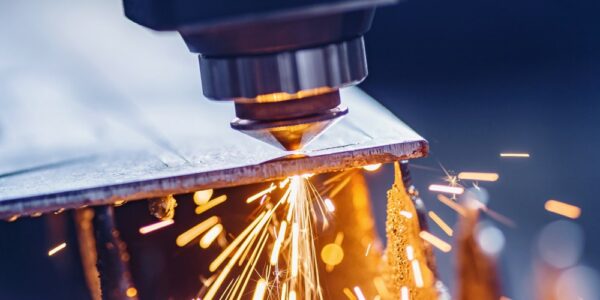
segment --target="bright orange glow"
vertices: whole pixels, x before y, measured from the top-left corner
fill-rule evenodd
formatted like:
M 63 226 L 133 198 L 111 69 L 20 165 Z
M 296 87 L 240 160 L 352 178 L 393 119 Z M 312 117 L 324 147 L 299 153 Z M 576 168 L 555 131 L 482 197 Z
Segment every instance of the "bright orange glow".
M 433 184 L 429 186 L 429 190 L 432 191 L 447 193 L 452 194 L 460 194 L 464 193 L 464 189 L 463 187 L 455 186 L 450 186 L 435 184 Z
M 435 212 L 431 211 L 429 211 L 428 215 L 448 236 L 452 236 L 453 235 L 453 231 L 451 227 L 438 216 Z
M 205 249 L 209 247 L 219 235 L 223 231 L 223 227 L 221 224 L 217 224 L 211 228 L 200 240 L 199 244 L 201 248 Z
M 455 211 L 459 214 L 463 216 L 467 215 L 466 214 L 465 209 L 459 204 L 445 196 L 441 194 L 438 194 L 437 197 L 438 200 L 449 207 Z
M 334 266 L 340 264 L 342 261 L 344 257 L 344 253 L 342 247 L 334 243 L 330 243 L 323 247 L 322 251 L 321 252 L 321 257 L 324 263 L 328 265 Z
M 173 219 L 169 219 L 167 220 L 161 221 L 159 222 L 144 226 L 139 229 L 140 234 L 147 234 L 149 233 L 168 226 L 174 224 L 174 220 Z
M 500 153 L 500 157 L 505 157 L 522 158 L 529 158 L 530 156 L 530 154 L 528 153 Z
M 131 298 L 136 297 L 138 293 L 137 289 L 133 287 L 129 287 L 126 291 L 126 293 L 127 297 Z
M 381 168 L 382 164 L 380 163 L 376 163 L 378 164 L 366 165 L 368 166 L 363 166 L 363 169 L 370 172 L 373 172 Z
M 462 172 L 458 174 L 458 178 L 462 180 L 486 181 L 488 181 L 493 182 L 498 180 L 500 176 L 496 173 L 471 172 Z
M 50 250 L 48 252 L 48 256 L 51 256 L 64 249 L 65 249 L 67 245 L 66 242 L 64 242 L 56 246 Z
M 180 247 L 187 245 L 191 241 L 204 232 L 219 222 L 219 217 L 213 216 L 191 228 L 185 232 L 179 235 L 176 239 L 176 244 Z
M 421 238 L 434 246 L 443 252 L 448 252 L 452 249 L 451 245 L 442 240 L 441 239 L 426 231 L 421 231 L 419 235 Z
M 556 200 L 548 200 L 545 204 L 545 209 L 550 212 L 551 212 L 573 219 L 577 219 L 581 214 L 581 210 L 579 207 L 566 203 Z

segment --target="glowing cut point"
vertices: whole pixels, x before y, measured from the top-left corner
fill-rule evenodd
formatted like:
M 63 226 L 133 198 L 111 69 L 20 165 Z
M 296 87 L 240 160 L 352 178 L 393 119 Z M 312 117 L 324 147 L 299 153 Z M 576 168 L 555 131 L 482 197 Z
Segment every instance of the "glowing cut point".
M 441 239 L 426 231 L 420 231 L 419 236 L 424 240 L 431 244 L 443 252 L 447 253 L 448 252 L 452 249 L 451 245 L 442 240 Z
M 366 165 L 368 166 L 363 166 L 363 169 L 370 172 L 373 172 L 381 168 L 382 164 L 380 163 L 376 163 L 378 164 Z
M 139 229 L 140 234 L 147 234 L 149 233 L 168 226 L 174 224 L 174 220 L 172 219 L 168 219 L 163 221 L 144 226 Z
M 433 184 L 429 186 L 429 190 L 432 191 L 440 192 L 459 195 L 464 193 L 464 189 L 463 187 L 455 186 L 450 186 L 435 184 Z
M 545 204 L 545 209 L 550 212 L 564 216 L 573 219 L 577 219 L 581 214 L 581 209 L 577 206 L 556 200 L 548 200 Z
M 48 256 L 52 256 L 58 252 L 66 248 L 67 245 L 66 242 L 64 242 L 56 246 L 50 250 L 48 252 Z
M 471 172 L 462 172 L 458 174 L 458 178 L 462 180 L 484 181 L 488 181 L 493 182 L 498 180 L 500 176 L 496 173 Z

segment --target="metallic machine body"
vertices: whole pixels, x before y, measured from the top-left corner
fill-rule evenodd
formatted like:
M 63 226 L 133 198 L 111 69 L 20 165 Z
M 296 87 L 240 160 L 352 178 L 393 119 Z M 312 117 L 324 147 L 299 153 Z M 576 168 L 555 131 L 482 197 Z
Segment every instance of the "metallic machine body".
M 172 1 L 142 0 L 124 0 L 125 13 L 134 22 L 156 30 L 176 30 L 181 34 L 190 51 L 199 54 L 203 92 L 206 97 L 213 100 L 233 100 L 236 104 L 236 119 L 230 124 L 233 128 L 284 150 L 299 150 L 348 112 L 340 103 L 338 89 L 360 83 L 367 75 L 367 66 L 363 35 L 369 30 L 376 6 L 396 2 L 388 0 L 320 1 L 305 0 L 295 1 L 227 1 L 213 11 L 206 9 L 201 1 L 185 0 Z M 324 99 L 334 99 L 338 100 L 320 103 Z

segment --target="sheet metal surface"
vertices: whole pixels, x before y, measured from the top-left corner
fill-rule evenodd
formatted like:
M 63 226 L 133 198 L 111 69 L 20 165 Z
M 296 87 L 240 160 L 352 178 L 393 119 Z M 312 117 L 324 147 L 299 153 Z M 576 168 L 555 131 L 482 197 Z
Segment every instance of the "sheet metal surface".
M 209 102 L 201 96 L 197 59 L 189 54 L 177 36 L 152 34 L 128 21 L 122 16 L 118 1 L 113 3 L 70 1 L 57 1 L 48 4 L 38 3 L 32 8 L 26 3 L 0 2 L 0 39 L 5 42 L 0 50 L 0 218 L 70 208 L 186 192 L 211 187 L 225 187 L 280 178 L 293 174 L 325 172 L 369 164 L 423 156 L 427 151 L 426 141 L 367 95 L 355 87 L 342 91 L 343 102 L 349 107 L 351 113 L 303 151 L 305 158 L 285 159 L 286 153 L 230 129 L 228 123 L 233 117 L 233 104 Z

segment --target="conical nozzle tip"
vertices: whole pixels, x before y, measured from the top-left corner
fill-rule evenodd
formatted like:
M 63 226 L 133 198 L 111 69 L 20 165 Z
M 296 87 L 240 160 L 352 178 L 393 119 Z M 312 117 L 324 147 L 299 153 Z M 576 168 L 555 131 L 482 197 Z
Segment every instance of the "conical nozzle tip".
M 328 114 L 309 118 L 293 120 L 292 121 L 268 123 L 245 123 L 239 119 L 232 122 L 232 127 L 250 136 L 282 150 L 289 151 L 301 150 L 320 135 L 328 128 L 334 124 L 341 117 L 347 113 L 347 109 L 336 108 Z

